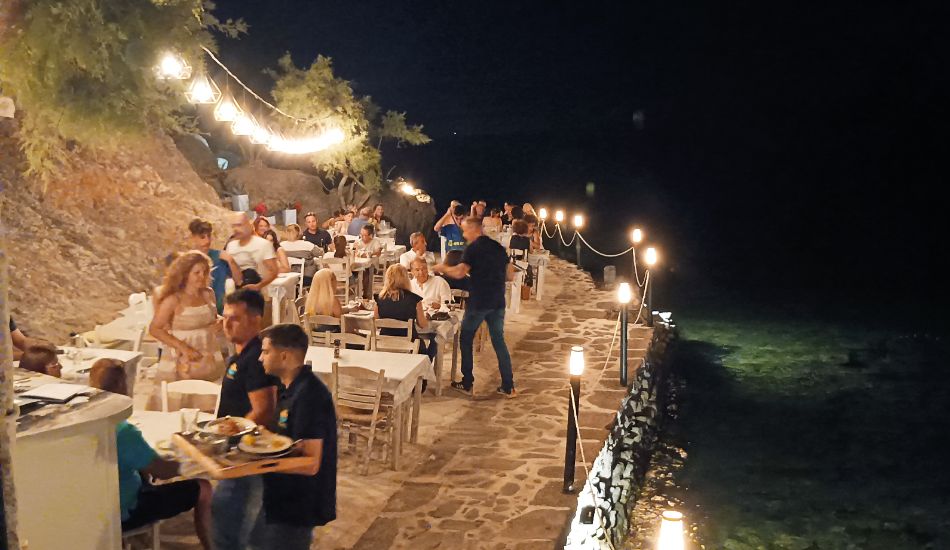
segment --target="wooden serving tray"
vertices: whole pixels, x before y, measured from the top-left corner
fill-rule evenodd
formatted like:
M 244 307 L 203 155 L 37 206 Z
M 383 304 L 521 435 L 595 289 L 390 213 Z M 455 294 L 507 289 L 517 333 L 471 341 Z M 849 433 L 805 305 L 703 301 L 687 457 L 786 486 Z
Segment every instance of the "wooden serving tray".
M 174 446 L 193 460 L 200 466 L 214 479 L 229 479 L 284 471 L 310 465 L 312 461 L 312 457 L 295 456 L 296 451 L 288 455 L 277 458 L 258 457 L 250 454 L 239 452 L 219 457 L 212 457 L 203 453 L 186 437 L 179 433 L 172 434 L 172 442 Z

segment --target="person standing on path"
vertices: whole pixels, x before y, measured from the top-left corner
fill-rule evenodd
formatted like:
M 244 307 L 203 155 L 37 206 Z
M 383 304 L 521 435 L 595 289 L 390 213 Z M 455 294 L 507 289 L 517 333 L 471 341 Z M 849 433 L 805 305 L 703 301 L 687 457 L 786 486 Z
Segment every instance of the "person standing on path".
M 459 280 L 470 275 L 469 298 L 462 322 L 460 336 L 462 381 L 451 381 L 451 388 L 471 396 L 474 382 L 473 367 L 473 343 L 476 330 L 483 321 L 487 321 L 489 333 L 497 358 L 502 384 L 496 391 L 509 398 L 516 397 L 510 356 L 504 337 L 505 297 L 505 282 L 513 277 L 513 267 L 509 262 L 507 253 L 500 244 L 483 234 L 481 218 L 469 217 L 462 224 L 463 236 L 468 244 L 463 253 L 461 263 L 451 267 L 443 263 L 433 267 L 434 272 Z

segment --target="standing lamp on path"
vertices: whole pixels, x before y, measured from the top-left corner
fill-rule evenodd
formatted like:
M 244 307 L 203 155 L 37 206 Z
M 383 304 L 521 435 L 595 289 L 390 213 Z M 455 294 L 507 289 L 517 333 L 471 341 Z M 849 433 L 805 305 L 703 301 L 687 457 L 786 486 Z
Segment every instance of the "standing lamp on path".
M 573 218 L 573 224 L 575 229 L 575 233 L 576 263 L 577 267 L 581 267 L 581 241 L 579 237 L 578 238 L 579 230 L 583 227 L 584 221 L 584 217 L 580 214 L 576 214 Z
M 637 265 L 636 250 L 637 246 L 642 242 L 643 237 L 643 233 L 641 229 L 636 226 L 631 232 L 630 236 L 632 244 L 631 250 L 632 250 L 633 263 L 634 277 L 635 280 L 639 281 L 638 269 Z
M 561 210 L 557 210 L 555 213 L 555 230 L 562 235 L 556 242 L 558 250 L 558 257 L 562 256 L 563 249 L 562 248 L 563 235 L 560 231 L 560 225 L 564 220 L 564 212 Z
M 683 522 L 683 514 L 676 511 L 668 510 L 663 512 L 661 522 L 657 544 L 657 550 L 685 550 L 685 534 Z
M 570 382 L 571 391 L 569 398 L 567 439 L 566 443 L 565 464 L 563 483 L 563 493 L 574 493 L 574 475 L 576 459 L 576 453 L 578 430 L 577 421 L 578 415 L 581 377 L 584 370 L 584 349 L 580 346 L 572 346 L 569 362 Z
M 654 283 L 652 279 L 653 277 L 653 266 L 657 263 L 658 259 L 657 251 L 654 247 L 650 247 L 645 250 L 644 260 L 647 265 L 647 269 L 645 278 L 647 294 L 647 298 L 646 302 L 648 307 L 648 326 L 653 326 L 653 313 L 654 309 L 653 294 L 653 289 Z
M 620 375 L 620 385 L 624 387 L 628 386 L 628 363 L 627 359 L 628 353 L 628 305 L 632 298 L 632 294 L 630 284 L 626 282 L 622 282 L 618 288 L 618 300 L 621 305 L 620 361 L 619 369 Z
M 539 209 L 538 214 L 541 223 L 540 226 L 540 232 L 539 237 L 540 247 L 543 251 L 544 247 L 543 242 L 545 230 L 545 222 L 548 216 L 547 209 L 543 207 Z

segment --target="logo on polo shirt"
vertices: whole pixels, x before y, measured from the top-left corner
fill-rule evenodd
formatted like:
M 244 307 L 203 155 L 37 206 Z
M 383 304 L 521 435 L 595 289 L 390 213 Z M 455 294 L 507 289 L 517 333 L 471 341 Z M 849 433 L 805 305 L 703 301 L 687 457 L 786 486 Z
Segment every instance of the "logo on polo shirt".
M 278 419 L 278 426 L 282 428 L 286 428 L 289 414 L 289 409 L 284 409 L 280 411 Z
M 233 380 L 234 379 L 237 372 L 237 367 L 236 363 L 231 363 L 228 367 L 228 368 L 226 372 L 226 377 Z

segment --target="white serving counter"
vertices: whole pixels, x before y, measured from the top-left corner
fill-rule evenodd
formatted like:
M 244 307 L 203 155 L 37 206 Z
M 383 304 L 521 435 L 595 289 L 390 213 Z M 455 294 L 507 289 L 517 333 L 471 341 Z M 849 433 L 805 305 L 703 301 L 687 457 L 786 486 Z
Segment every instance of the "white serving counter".
M 12 450 L 14 476 L 18 505 L 19 534 L 21 542 L 27 542 L 30 550 L 121 550 L 121 532 L 115 427 L 132 413 L 132 400 L 124 396 L 94 390 L 88 402 L 69 405 L 47 405 L 20 417 Z M 15 387 L 19 390 L 61 380 L 15 368 Z

